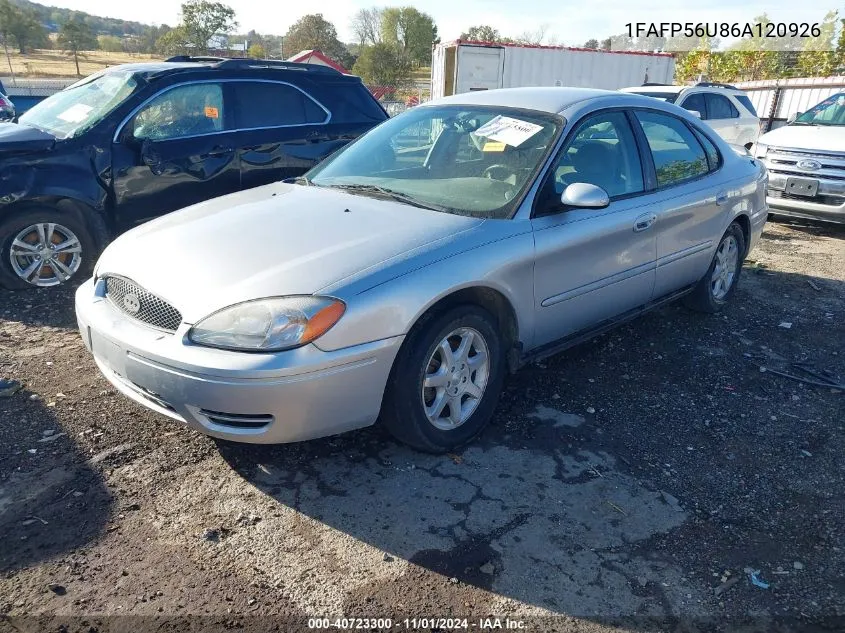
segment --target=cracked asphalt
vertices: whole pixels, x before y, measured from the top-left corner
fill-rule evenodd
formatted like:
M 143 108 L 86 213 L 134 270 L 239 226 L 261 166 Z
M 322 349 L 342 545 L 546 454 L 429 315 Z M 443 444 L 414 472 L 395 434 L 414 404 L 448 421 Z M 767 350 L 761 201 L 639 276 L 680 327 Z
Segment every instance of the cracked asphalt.
M 302 444 L 256 447 L 216 442 L 142 408 L 118 395 L 98 373 L 75 331 L 71 290 L 0 293 L 0 377 L 21 380 L 24 389 L 0 400 L 0 631 L 307 630 L 308 617 L 467 618 L 469 629 L 491 615 L 520 622 L 527 631 L 844 630 L 845 619 L 845 393 L 779 376 L 802 372 L 794 363 L 845 382 L 845 229 L 773 222 L 746 264 L 735 299 L 723 315 L 703 316 L 672 305 L 510 377 L 492 426 L 473 444 L 447 457 L 421 454 L 394 443 L 378 427 Z

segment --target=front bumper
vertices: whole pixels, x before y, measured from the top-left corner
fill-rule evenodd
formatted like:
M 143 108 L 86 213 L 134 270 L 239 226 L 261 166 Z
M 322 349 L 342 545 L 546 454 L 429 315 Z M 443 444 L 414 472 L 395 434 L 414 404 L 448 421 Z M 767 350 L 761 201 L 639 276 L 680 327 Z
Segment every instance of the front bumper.
M 770 212 L 790 216 L 839 223 L 845 223 L 845 181 L 835 181 L 819 178 L 818 194 L 815 198 L 783 197 L 787 178 L 787 174 L 773 173 L 770 170 L 767 200 Z M 796 173 L 792 175 L 803 177 L 813 178 L 813 173 L 803 174 Z M 820 201 L 835 201 L 831 205 Z
M 325 353 L 313 344 L 284 352 L 265 354 L 231 352 L 194 345 L 185 339 L 189 325 L 183 324 L 173 335 L 153 329 L 126 316 L 109 302 L 91 279 L 76 291 L 76 313 L 81 336 L 101 372 L 124 395 L 152 410 L 185 423 L 202 432 L 218 438 L 251 443 L 283 443 L 331 435 L 372 424 L 377 418 L 389 372 L 404 337 L 395 337 Z

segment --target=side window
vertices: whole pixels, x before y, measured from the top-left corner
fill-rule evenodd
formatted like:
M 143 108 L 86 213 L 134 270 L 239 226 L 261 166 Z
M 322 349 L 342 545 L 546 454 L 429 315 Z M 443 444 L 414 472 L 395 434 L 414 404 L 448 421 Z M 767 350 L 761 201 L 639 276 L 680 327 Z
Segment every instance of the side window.
M 636 116 L 640 123 L 647 139 L 652 154 L 655 167 L 658 187 L 674 185 L 708 173 L 708 162 L 704 149 L 684 122 L 672 116 L 649 111 L 637 111 Z
M 212 83 L 183 85 L 166 91 L 156 97 L 135 115 L 133 126 L 133 136 L 138 139 L 162 140 L 193 136 L 223 131 L 225 127 L 223 90 L 220 84 Z
M 715 145 L 702 133 L 695 129 L 695 136 L 701 144 L 704 149 L 707 159 L 710 171 L 714 171 L 721 166 L 721 156 Z
M 707 112 L 703 93 L 698 93 L 691 95 L 685 99 L 682 105 L 683 108 L 690 111 L 696 111 L 700 113 L 702 120 L 709 118 Z
M 318 124 L 324 122 L 328 116 L 324 110 L 300 90 L 288 84 L 250 81 L 252 82 L 233 82 L 235 128 L 242 129 L 263 128 L 296 125 Z
M 642 167 L 634 135 L 624 113 L 616 111 L 595 115 L 581 123 L 571 141 L 559 157 L 554 173 L 554 193 L 559 197 L 568 185 L 578 182 L 593 184 L 603 188 L 611 198 L 644 191 Z M 551 190 L 546 195 L 551 196 Z
M 738 102 L 749 111 L 752 116 L 756 117 L 758 116 L 756 110 L 749 97 L 745 95 L 734 95 Z
M 707 105 L 709 119 L 718 119 L 739 118 L 739 112 L 727 98 L 721 95 L 715 94 L 706 94 L 705 97 Z

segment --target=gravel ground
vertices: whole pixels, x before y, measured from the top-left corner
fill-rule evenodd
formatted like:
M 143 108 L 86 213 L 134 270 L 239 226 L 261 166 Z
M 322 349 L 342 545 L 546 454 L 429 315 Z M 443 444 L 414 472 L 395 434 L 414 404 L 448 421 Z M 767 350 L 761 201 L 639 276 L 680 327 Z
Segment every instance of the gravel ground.
M 0 376 L 20 380 L 24 390 L 0 400 L 0 631 L 213 630 L 306 630 L 308 617 L 391 617 L 405 629 L 404 617 L 467 617 L 467 628 L 482 628 L 484 617 L 509 618 L 534 631 L 685 630 L 845 630 L 845 393 L 798 382 L 760 368 L 798 372 L 796 361 L 845 380 L 845 229 L 772 223 L 746 264 L 735 301 L 722 315 L 709 318 L 672 305 L 511 377 L 491 429 L 459 454 L 437 457 L 413 452 L 390 441 L 378 427 L 303 444 L 261 447 L 220 444 L 129 402 L 101 378 L 75 330 L 71 290 L 0 293 Z

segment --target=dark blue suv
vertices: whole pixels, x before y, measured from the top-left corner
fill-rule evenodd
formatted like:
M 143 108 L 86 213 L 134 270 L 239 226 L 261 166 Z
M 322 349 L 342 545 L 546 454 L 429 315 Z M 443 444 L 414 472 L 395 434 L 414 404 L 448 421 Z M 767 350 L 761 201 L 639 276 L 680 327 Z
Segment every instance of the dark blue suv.
M 357 77 L 347 76 L 325 66 L 263 60 L 177 57 L 164 62 L 120 65 L 91 76 L 54 95 L 20 116 L 19 123 L 0 123 L 0 287 L 56 286 L 75 276 L 84 277 L 110 236 L 142 221 L 216 196 L 301 175 L 322 159 L 387 118 L 387 114 Z

